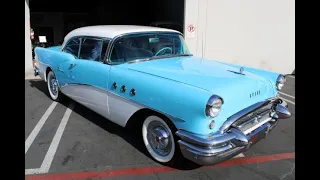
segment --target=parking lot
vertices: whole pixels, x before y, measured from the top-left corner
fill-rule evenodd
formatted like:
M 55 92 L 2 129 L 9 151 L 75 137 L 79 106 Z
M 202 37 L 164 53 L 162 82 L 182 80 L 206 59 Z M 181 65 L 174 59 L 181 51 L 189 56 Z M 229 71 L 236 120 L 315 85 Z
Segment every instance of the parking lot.
M 288 77 L 280 96 L 288 103 L 292 118 L 282 120 L 269 136 L 244 153 L 235 158 L 214 166 L 195 167 L 192 163 L 187 163 L 171 168 L 160 165 L 151 159 L 144 148 L 140 135 L 133 134 L 121 127 L 107 120 L 83 106 L 70 100 L 60 103 L 53 102 L 49 97 L 45 81 L 37 79 L 25 79 L 25 179 L 59 179 L 63 180 L 72 179 L 162 179 L 204 180 L 209 179 L 241 179 L 245 180 L 254 179 L 295 179 L 295 77 Z

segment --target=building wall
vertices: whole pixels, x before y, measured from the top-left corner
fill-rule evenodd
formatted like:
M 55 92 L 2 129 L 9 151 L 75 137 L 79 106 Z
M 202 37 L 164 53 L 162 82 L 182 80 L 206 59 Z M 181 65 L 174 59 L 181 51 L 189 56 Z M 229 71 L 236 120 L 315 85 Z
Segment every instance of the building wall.
M 292 73 L 295 69 L 295 2 L 290 0 L 270 0 L 266 1 L 246 0 L 186 0 L 185 9 L 185 33 L 189 24 L 194 24 L 196 29 L 194 38 L 186 36 L 186 41 L 192 51 L 195 55 L 210 59 L 255 67 L 276 72 L 287 74 Z
M 29 4 L 28 0 L 26 0 L 25 3 L 25 72 L 28 71 L 32 70 L 32 49 L 30 37 L 30 15 Z

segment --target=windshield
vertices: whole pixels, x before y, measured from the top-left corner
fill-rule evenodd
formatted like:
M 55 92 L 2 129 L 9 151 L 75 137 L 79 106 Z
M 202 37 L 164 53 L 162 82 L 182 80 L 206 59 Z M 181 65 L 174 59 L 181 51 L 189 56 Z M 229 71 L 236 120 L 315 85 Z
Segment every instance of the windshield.
M 151 33 L 146 34 L 137 34 L 127 35 L 119 38 L 114 42 L 114 46 L 111 52 L 110 63 L 123 63 L 140 59 L 148 60 L 153 58 L 156 59 L 181 56 L 190 55 L 190 53 L 185 43 L 183 38 L 180 34 L 174 33 Z

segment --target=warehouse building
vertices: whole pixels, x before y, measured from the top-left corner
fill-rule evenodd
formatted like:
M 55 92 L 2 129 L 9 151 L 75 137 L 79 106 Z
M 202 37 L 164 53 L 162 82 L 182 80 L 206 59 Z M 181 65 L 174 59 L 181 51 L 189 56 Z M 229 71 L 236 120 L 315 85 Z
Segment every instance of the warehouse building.
M 25 57 L 25 71 L 32 70 L 32 45 L 39 40 L 39 36 L 45 36 L 45 40 L 48 45 L 57 45 L 61 44 L 65 35 L 70 31 L 78 27 L 93 25 L 109 24 L 152 25 L 158 22 L 167 23 L 167 27 L 179 29 L 184 35 L 189 48 L 194 55 L 209 59 L 254 67 L 286 74 L 290 74 L 294 72 L 295 68 L 295 2 L 290 0 L 271 0 L 267 1 L 245 0 L 240 1 L 236 0 L 164 0 L 140 1 L 118 0 L 114 1 L 92 0 L 90 2 L 70 0 L 66 1 L 59 0 L 53 1 L 25 0 L 25 31 L 26 37 L 25 42 L 26 48 Z M 34 36 L 30 37 L 30 32 L 34 32 Z

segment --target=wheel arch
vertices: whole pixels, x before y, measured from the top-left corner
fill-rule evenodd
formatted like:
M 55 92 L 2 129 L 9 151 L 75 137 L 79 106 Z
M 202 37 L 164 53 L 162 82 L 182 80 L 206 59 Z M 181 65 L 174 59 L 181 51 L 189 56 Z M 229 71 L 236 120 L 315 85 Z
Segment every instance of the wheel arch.
M 153 110 L 149 108 L 142 108 L 137 111 L 130 117 L 126 123 L 125 128 L 129 129 L 133 128 L 134 129 L 142 127 L 143 120 L 148 116 L 150 115 L 154 115 L 158 116 L 164 120 L 169 123 L 168 126 L 172 126 L 177 129 L 177 128 L 172 120 L 166 115 L 157 111 Z

